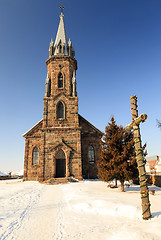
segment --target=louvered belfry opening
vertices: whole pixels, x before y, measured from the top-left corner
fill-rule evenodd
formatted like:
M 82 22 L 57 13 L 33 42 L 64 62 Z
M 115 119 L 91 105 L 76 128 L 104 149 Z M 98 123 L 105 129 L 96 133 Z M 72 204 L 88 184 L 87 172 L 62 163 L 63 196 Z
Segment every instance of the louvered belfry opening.
M 61 72 L 60 72 L 58 76 L 58 88 L 63 88 L 63 76 Z

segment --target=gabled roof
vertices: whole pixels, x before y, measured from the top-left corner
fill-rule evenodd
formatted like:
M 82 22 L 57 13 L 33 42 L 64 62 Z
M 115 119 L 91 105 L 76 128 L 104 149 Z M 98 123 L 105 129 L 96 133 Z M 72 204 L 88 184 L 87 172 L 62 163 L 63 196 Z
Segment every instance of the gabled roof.
M 54 97 L 54 101 L 55 100 L 61 96 L 63 96 L 68 99 L 72 96 L 69 96 L 67 95 L 63 92 L 60 93 Z
M 38 130 L 42 127 L 43 119 L 42 119 L 30 129 L 25 133 L 21 136 L 26 137 L 28 136 L 37 130 Z M 78 113 L 79 118 L 79 122 L 82 120 L 84 122 L 89 126 L 96 132 L 97 132 L 101 135 L 103 135 L 103 132 L 101 131 L 93 125 L 79 114 Z
M 60 142 L 56 144 L 55 143 L 55 147 L 54 145 L 50 150 L 50 151 L 57 150 L 61 147 L 62 149 L 62 147 L 67 150 L 70 151 L 73 149 L 67 145 L 62 138 L 61 140 L 60 138 Z
M 39 130 L 37 129 L 41 128 L 43 120 L 42 118 L 37 124 L 35 124 L 32 128 L 22 135 L 24 137 L 25 137 L 30 134 L 36 130 Z
M 78 113 L 79 117 L 79 120 L 82 120 L 88 125 L 95 131 L 99 133 L 101 135 L 103 135 L 103 132 L 101 131 L 93 125 L 79 114 Z

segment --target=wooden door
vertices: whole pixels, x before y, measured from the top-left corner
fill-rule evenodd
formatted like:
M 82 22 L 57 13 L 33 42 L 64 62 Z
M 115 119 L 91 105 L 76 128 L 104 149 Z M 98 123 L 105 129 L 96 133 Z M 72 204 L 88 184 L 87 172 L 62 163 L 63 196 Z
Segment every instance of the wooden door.
M 56 176 L 57 178 L 61 177 L 65 177 L 66 175 L 66 160 L 64 159 L 56 159 Z

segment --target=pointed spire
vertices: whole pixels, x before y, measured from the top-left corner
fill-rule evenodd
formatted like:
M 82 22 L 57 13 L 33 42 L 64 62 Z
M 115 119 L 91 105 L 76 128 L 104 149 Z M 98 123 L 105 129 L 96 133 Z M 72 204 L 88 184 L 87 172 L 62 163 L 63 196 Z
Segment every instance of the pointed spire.
M 77 72 L 73 71 L 73 75 L 72 82 L 75 83 L 76 81 L 76 73 Z
M 72 41 L 71 43 L 70 37 L 68 43 L 69 47 L 73 46 L 72 45 Z
M 54 45 L 55 47 L 59 44 L 60 40 L 61 40 L 63 44 L 67 44 L 67 38 L 64 22 L 64 16 L 62 12 L 61 12 L 59 25 L 56 37 L 55 43 Z
M 51 40 L 49 48 L 49 57 L 59 54 L 63 55 L 67 55 L 73 57 L 74 57 L 75 53 L 74 46 L 73 48 L 70 38 L 68 42 L 68 39 L 66 33 L 66 31 L 64 21 L 64 16 L 63 11 L 64 7 L 62 6 L 60 6 L 61 10 L 59 26 L 58 29 L 55 41 L 55 43 L 53 43 L 53 40 Z
M 46 83 L 45 96 L 46 97 L 50 97 L 51 93 L 51 82 L 49 78 L 49 77 L 47 72 Z
M 49 83 L 49 79 L 48 74 L 47 72 L 46 83 L 47 85 Z

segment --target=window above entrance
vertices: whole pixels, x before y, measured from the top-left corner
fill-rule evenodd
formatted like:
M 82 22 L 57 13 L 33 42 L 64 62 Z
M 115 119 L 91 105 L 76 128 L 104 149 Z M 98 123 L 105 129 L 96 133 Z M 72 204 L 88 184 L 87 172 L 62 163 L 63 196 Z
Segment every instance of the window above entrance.
M 57 119 L 59 120 L 63 120 L 65 117 L 65 108 L 64 104 L 60 101 L 59 103 L 58 101 L 57 108 Z

